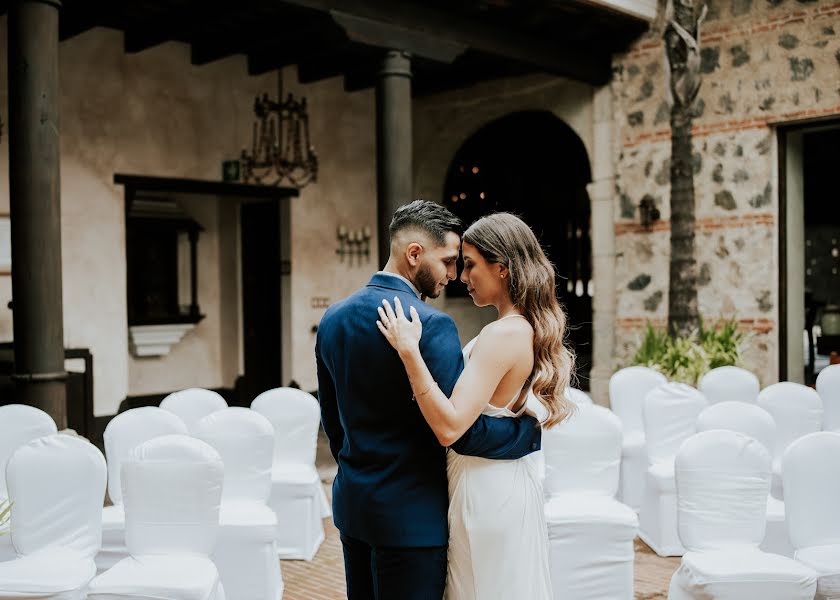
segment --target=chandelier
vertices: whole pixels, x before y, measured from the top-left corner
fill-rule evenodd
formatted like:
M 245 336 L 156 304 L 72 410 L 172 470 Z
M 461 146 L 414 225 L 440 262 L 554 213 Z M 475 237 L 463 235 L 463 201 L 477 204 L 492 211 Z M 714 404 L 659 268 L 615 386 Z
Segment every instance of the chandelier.
M 267 93 L 256 97 L 254 103 L 254 112 L 257 118 L 253 124 L 251 150 L 243 149 L 240 159 L 244 181 L 279 186 L 286 180 L 294 187 L 301 188 L 309 183 L 317 180 L 318 160 L 314 148 L 310 142 L 306 97 L 296 100 L 290 92 L 283 100 L 282 79 L 282 72 L 278 72 L 278 101 L 271 100 Z

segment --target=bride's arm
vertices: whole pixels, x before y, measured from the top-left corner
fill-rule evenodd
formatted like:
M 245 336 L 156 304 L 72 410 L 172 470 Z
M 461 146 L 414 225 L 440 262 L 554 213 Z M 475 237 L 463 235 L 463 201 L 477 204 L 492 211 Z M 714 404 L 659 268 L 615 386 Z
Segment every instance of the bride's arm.
M 399 300 L 395 299 L 394 311 L 387 302 L 380 311 L 380 320 L 376 324 L 388 340 L 397 350 L 404 365 L 421 412 L 442 445 L 449 446 L 460 438 L 475 421 L 492 396 L 502 378 L 512 366 L 512 353 L 505 350 L 505 339 L 494 330 L 485 330 L 473 349 L 470 360 L 456 383 L 451 399 L 440 390 L 433 378 L 419 350 L 419 341 L 422 334 L 422 325 L 415 309 L 411 307 L 411 322 L 406 319 Z

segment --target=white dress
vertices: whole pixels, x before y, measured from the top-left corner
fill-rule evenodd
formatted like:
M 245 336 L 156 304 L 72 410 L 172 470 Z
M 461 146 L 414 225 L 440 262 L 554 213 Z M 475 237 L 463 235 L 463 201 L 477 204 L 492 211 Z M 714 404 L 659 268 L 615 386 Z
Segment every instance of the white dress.
M 448 571 L 445 600 L 551 600 L 552 594 L 549 565 L 547 528 L 544 513 L 544 498 L 537 457 L 534 453 L 517 460 L 496 460 L 460 455 L 450 449 L 447 454 L 447 468 L 449 491 L 449 528 Z M 508 408 L 499 408 L 489 404 L 481 413 L 496 418 L 516 417 L 525 412 L 525 405 L 516 414 Z M 474 340 L 464 348 L 465 362 L 474 344 Z

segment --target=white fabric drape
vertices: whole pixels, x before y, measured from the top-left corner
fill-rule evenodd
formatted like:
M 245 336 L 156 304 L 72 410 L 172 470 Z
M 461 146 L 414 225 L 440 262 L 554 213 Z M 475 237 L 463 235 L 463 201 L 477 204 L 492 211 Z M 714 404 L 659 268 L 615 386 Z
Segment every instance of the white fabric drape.
M 698 388 L 706 397 L 710 405 L 730 401 L 737 401 L 751 403 L 755 403 L 760 390 L 760 384 L 758 378 L 751 372 L 742 368 L 734 366 L 723 366 L 711 370 L 702 377 L 699 383 Z
M 694 388 L 683 383 L 670 382 L 659 386 L 650 391 L 645 398 L 643 408 L 643 418 L 648 464 L 645 489 L 639 513 L 639 537 L 660 556 L 680 556 L 685 552 L 677 532 L 676 490 L 674 480 L 674 459 L 680 444 L 694 433 L 697 417 L 708 404 L 704 395 Z
M 194 432 L 197 424 L 202 418 L 218 410 L 227 408 L 227 403 L 221 395 L 214 391 L 200 388 L 190 388 L 172 393 L 165 397 L 159 407 L 171 412 L 179 417 L 185 424 L 190 432 Z
M 97 571 L 101 573 L 129 555 L 125 542 L 125 528 L 123 500 L 120 477 L 123 461 L 127 459 L 134 448 L 144 442 L 159 436 L 174 434 L 188 434 L 187 427 L 179 417 L 173 413 L 157 407 L 138 407 L 116 415 L 108 424 L 104 432 L 103 437 L 108 468 L 108 491 L 112 504 L 103 508 L 102 521 L 102 545 L 96 557 Z
M 671 580 L 668 597 L 672 600 L 697 599 L 739 600 L 749 598 L 760 598 L 764 600 L 804 600 L 812 598 L 816 588 L 816 575 L 813 570 L 789 558 L 761 551 L 758 546 L 764 537 L 767 499 L 771 476 L 771 456 L 762 444 L 740 433 L 722 430 L 711 430 L 695 434 L 683 443 L 676 457 L 675 466 L 680 538 L 687 551 Z
M 89 600 L 147 600 L 151 598 L 171 600 L 224 600 L 224 594 L 217 569 L 210 556 L 216 545 L 224 471 L 220 456 L 213 448 L 200 440 L 183 435 L 166 435 L 149 440 L 134 448 L 123 463 L 121 475 L 122 492 L 125 510 L 126 542 L 130 555 L 94 579 L 90 585 Z
M 781 458 L 788 446 L 794 441 L 807 434 L 822 430 L 823 402 L 814 389 L 798 383 L 788 382 L 780 382 L 767 387 L 760 392 L 757 403 L 774 417 L 777 427 L 776 445 L 773 451 L 773 478 L 771 492 L 777 499 L 784 500 Z
M 548 527 L 551 574 L 555 598 L 567 600 L 593 600 L 605 598 L 628 600 L 633 599 L 633 570 L 634 558 L 633 543 L 638 527 L 638 521 L 634 511 L 614 498 L 618 486 L 622 441 L 621 421 L 611 411 L 596 405 L 580 405 L 570 418 L 543 433 L 543 447 L 546 475 L 544 486 L 546 497 L 545 514 Z
M 56 434 L 36 439 L 18 448 L 8 460 L 6 475 L 9 497 L 13 504 L 11 515 L 11 539 L 19 558 L 0 563 L 0 599 L 36 598 L 40 600 L 79 600 L 84 599 L 88 584 L 95 574 L 94 557 L 99 547 L 101 535 L 101 507 L 104 500 L 106 480 L 106 467 L 104 458 L 97 448 L 81 438 Z
M 816 600 L 840 599 L 840 519 L 837 514 L 840 503 L 840 432 L 818 432 L 803 437 L 791 444 L 783 457 L 783 472 L 790 537 L 795 549 L 795 558 L 819 573 Z
M 8 499 L 5 477 L 5 470 L 8 460 L 17 448 L 37 438 L 57 433 L 56 424 L 48 414 L 41 410 L 27 405 L 13 404 L 0 407 L 0 500 Z M 9 535 L 0 536 L 0 562 L 13 559 L 17 556 Z
M 227 596 L 241 600 L 273 600 L 282 597 L 283 582 L 275 544 L 277 521 L 276 516 L 266 503 L 270 493 L 274 438 L 274 433 L 271 423 L 259 413 L 240 407 L 232 407 L 215 412 L 203 418 L 197 425 L 196 436 L 216 449 L 224 462 L 224 482 L 221 505 L 219 538 L 213 555 Z
M 618 370 L 609 380 L 609 396 L 612 409 L 621 420 L 623 431 L 622 457 L 618 498 L 637 512 L 640 508 L 644 492 L 647 463 L 642 415 L 644 398 L 651 389 L 668 382 L 664 375 L 647 367 L 634 366 Z
M 697 419 L 697 432 L 719 429 L 740 432 L 758 441 L 772 454 L 776 441 L 776 425 L 772 416 L 758 405 L 739 401 L 725 401 L 711 406 L 704 410 Z M 785 517 L 784 502 L 770 495 L 767 500 L 765 536 L 760 548 L 765 551 L 792 557 L 793 549 L 789 539 Z
M 251 404 L 251 409 L 266 417 L 273 426 L 275 439 L 271 481 L 272 488 L 268 504 L 277 516 L 277 550 L 280 558 L 312 560 L 324 538 L 323 518 L 332 514 L 315 466 L 315 458 L 320 417 L 320 408 L 316 399 L 308 393 L 292 388 L 278 388 L 261 393 Z
M 816 381 L 816 389 L 823 403 L 824 415 L 823 430 L 830 431 L 840 432 L 840 364 L 835 364 L 824 368 L 820 372 Z

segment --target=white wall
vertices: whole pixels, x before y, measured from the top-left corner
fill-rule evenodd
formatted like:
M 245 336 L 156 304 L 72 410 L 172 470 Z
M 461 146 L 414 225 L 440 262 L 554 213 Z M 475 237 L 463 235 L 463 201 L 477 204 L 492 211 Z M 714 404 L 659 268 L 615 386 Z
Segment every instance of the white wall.
M 207 316 L 166 358 L 137 360 L 128 353 L 125 257 L 124 189 L 112 183 L 115 173 L 221 180 L 221 161 L 238 157 L 241 149 L 251 144 L 253 96 L 277 90 L 277 73 L 248 77 L 245 56 L 236 56 L 199 67 L 191 66 L 189 45 L 171 42 L 131 56 L 123 53 L 123 34 L 99 27 L 60 44 L 61 181 L 65 346 L 88 347 L 94 355 L 95 415 L 113 414 L 127 395 L 162 392 L 193 385 L 205 387 L 230 386 L 241 371 L 238 290 L 238 239 L 230 208 L 217 199 L 198 199 L 185 205 L 207 229 L 200 237 L 199 305 Z M 312 139 L 321 161 L 320 179 L 290 202 L 292 272 L 289 308 L 285 310 L 284 326 L 290 334 L 286 380 L 295 379 L 306 389 L 315 389 L 314 336 L 310 331 L 324 311 L 312 307 L 312 297 L 325 297 L 334 302 L 366 282 L 375 262 L 349 267 L 335 256 L 335 229 L 340 222 L 352 228 L 368 225 L 375 230 L 375 140 L 373 91 L 346 94 L 339 77 L 304 87 L 293 84 L 293 69 L 286 74 L 286 90 L 306 94 L 310 107 Z M 12 313 L 5 307 L 11 297 L 10 276 L 0 274 L 0 341 L 12 339 Z M 0 214 L 9 212 L 7 145 L 0 142 Z M 7 123 L 7 89 L 0 89 L 0 110 Z M 0 18 L 0 47 L 5 48 L 5 18 Z M 6 60 L 0 60 L 0 76 L 5 78 Z M 231 294 L 230 277 L 236 280 L 236 294 Z

